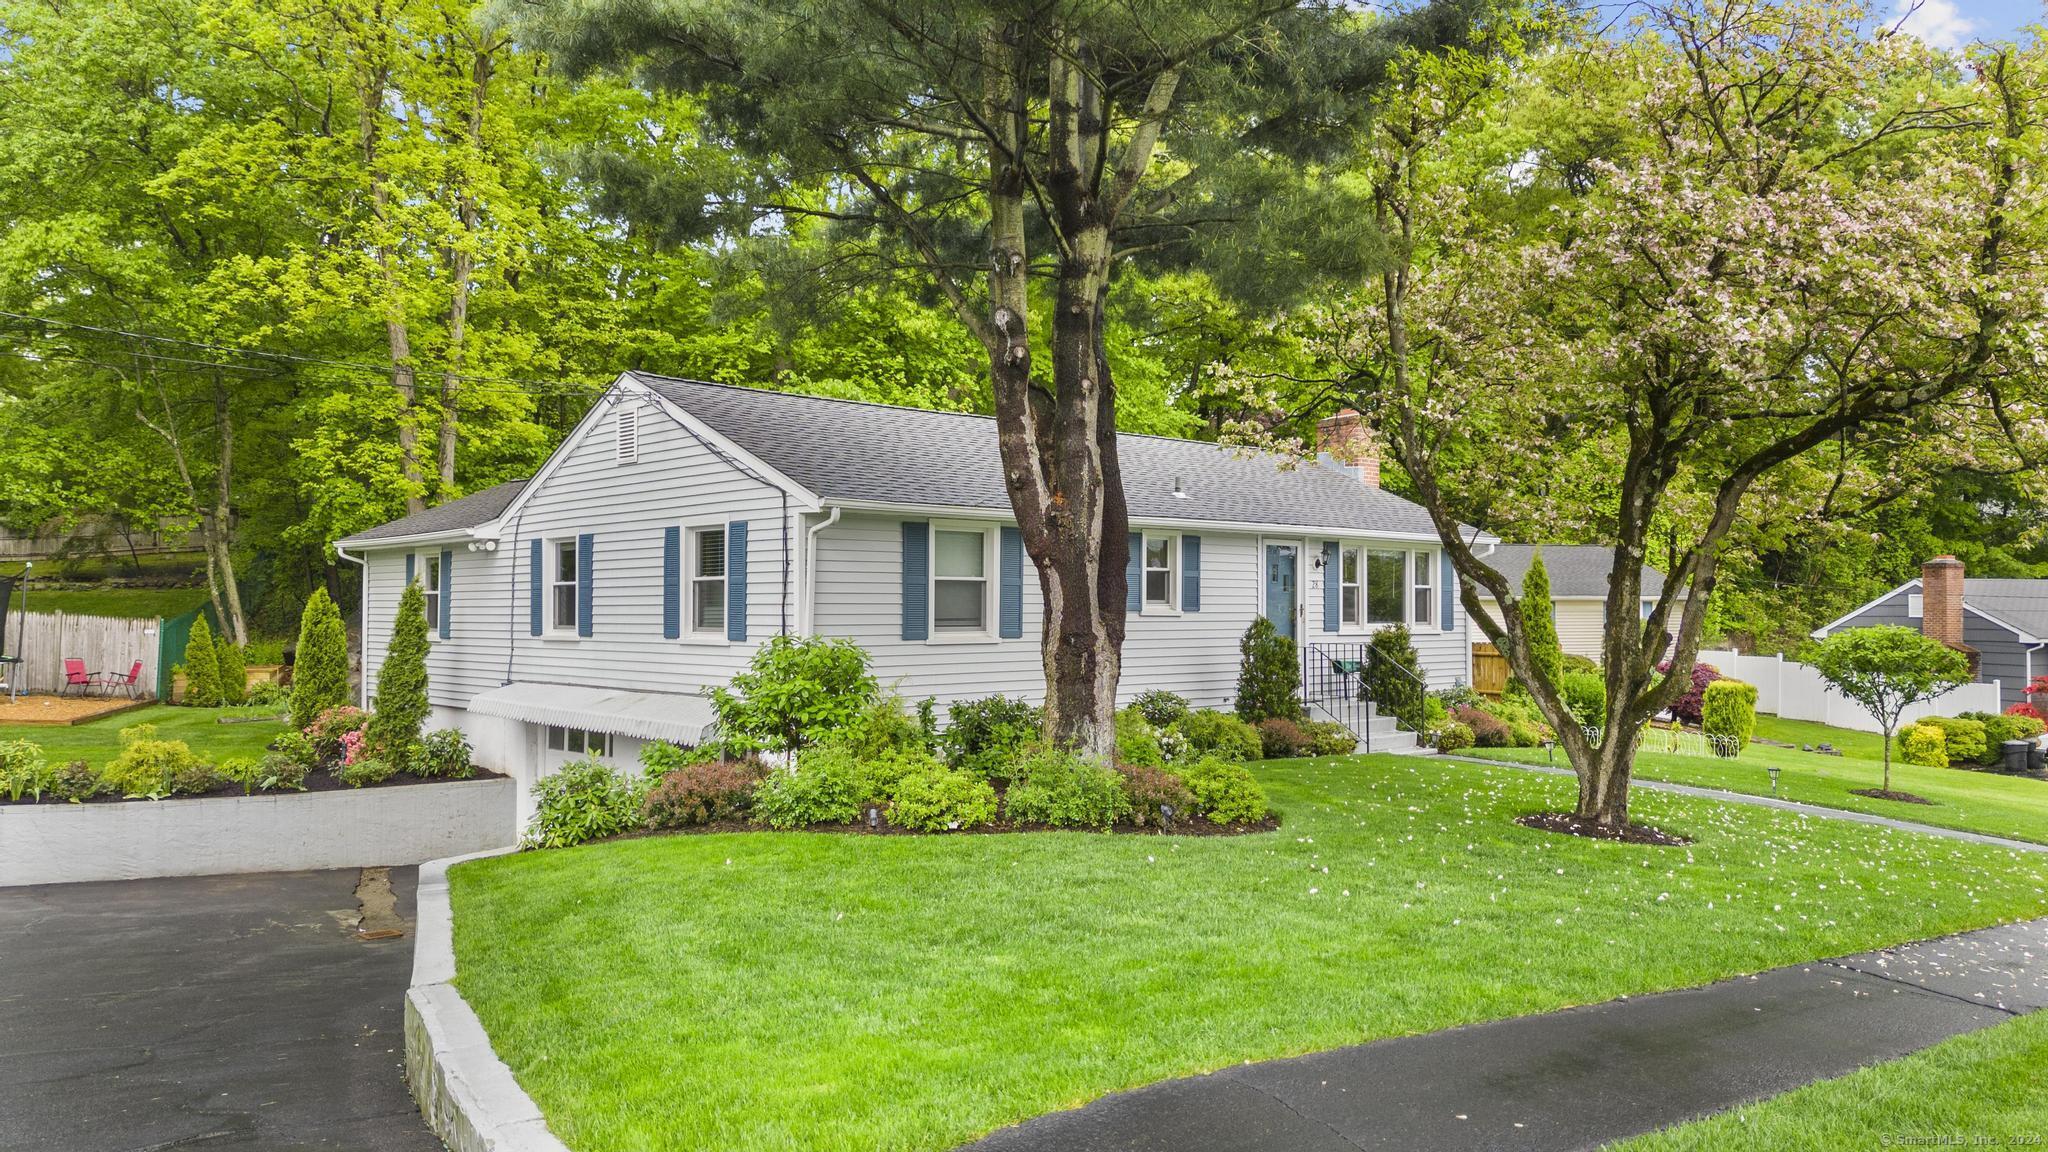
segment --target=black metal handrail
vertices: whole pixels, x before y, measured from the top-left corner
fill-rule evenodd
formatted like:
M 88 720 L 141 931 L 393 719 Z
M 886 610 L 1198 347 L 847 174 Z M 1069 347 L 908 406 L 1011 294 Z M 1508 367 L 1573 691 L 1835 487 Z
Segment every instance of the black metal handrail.
M 1428 688 L 1419 676 L 1368 643 L 1358 642 L 1308 644 L 1303 646 L 1302 691 L 1304 703 L 1320 709 L 1354 733 L 1367 753 L 1372 751 L 1372 704 L 1383 703 L 1394 718 L 1419 735 L 1422 729 L 1423 699 Z M 1388 682 L 1399 686 L 1398 692 L 1386 690 Z

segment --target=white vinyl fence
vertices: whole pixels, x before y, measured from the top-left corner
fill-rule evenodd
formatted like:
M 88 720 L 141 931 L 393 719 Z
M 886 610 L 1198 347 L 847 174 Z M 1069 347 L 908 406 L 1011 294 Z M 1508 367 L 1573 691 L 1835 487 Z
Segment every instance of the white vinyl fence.
M 1869 732 L 1881 731 L 1877 719 L 1862 707 L 1829 687 L 1812 667 L 1777 656 L 1746 655 L 1730 651 L 1700 651 L 1698 661 L 1719 669 L 1722 674 L 1754 684 L 1758 690 L 1757 711 L 1789 719 L 1816 721 L 1833 726 Z M 1903 724 L 1928 716 L 1951 716 L 1964 711 L 2001 712 L 2000 685 L 1995 681 L 1966 684 L 1934 700 L 1905 709 Z
M 82 659 L 88 672 L 104 672 L 125 677 L 136 660 L 142 661 L 142 672 L 135 689 L 140 696 L 157 694 L 159 621 L 153 619 L 88 616 L 61 613 L 33 613 L 9 618 L 8 649 L 22 655 L 20 693 L 57 692 L 65 686 L 63 662 L 66 658 Z M 22 628 L 18 640 L 14 633 L 17 624 Z

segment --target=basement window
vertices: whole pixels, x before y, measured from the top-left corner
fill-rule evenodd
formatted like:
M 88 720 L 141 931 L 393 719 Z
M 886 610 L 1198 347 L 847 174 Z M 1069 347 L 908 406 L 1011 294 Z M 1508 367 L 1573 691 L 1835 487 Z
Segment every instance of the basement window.
M 547 746 L 550 751 L 565 752 L 570 754 L 604 757 L 610 754 L 609 733 L 600 732 L 549 725 L 547 729 Z

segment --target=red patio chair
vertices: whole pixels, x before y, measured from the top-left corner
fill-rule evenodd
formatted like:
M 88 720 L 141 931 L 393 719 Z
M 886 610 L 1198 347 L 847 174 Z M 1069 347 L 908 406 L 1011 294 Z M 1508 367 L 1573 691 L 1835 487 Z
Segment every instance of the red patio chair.
M 132 700 L 138 693 L 139 679 L 144 663 L 140 660 L 135 660 L 127 674 L 109 673 L 99 674 L 97 682 L 99 686 L 109 690 L 125 689 Z
M 63 660 L 65 684 L 60 694 L 67 693 L 72 689 L 90 690 L 94 685 L 94 678 L 87 670 L 83 659 L 67 658 Z

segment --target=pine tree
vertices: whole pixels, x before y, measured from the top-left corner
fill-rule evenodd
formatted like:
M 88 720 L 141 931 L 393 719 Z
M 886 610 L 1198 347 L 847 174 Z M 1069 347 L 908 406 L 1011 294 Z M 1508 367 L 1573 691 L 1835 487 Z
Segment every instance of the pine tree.
M 205 618 L 202 614 L 194 623 L 184 653 L 184 664 L 186 679 L 183 702 L 196 707 L 217 707 L 221 702 L 218 661 L 213 635 Z
M 294 727 L 303 730 L 323 711 L 349 702 L 349 663 L 346 634 L 339 612 L 323 586 L 313 591 L 302 618 L 293 676 L 291 719 Z
M 417 582 L 408 585 L 401 597 L 390 641 L 377 677 L 376 709 L 368 725 L 367 740 L 376 755 L 394 765 L 410 764 L 430 710 L 426 662 L 429 645 L 422 589 Z
M 218 687 L 221 703 L 228 705 L 238 705 L 246 702 L 247 688 L 247 674 L 245 654 L 240 646 L 234 644 L 228 636 L 222 635 L 215 640 L 215 647 L 218 670 Z
M 1554 689 L 1563 682 L 1563 655 L 1556 627 L 1550 584 L 1540 548 L 1534 551 L 1522 584 L 1520 609 L 1530 650 L 1531 662 L 1541 669 Z

